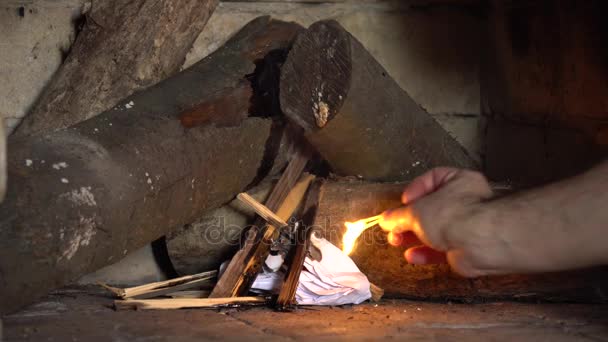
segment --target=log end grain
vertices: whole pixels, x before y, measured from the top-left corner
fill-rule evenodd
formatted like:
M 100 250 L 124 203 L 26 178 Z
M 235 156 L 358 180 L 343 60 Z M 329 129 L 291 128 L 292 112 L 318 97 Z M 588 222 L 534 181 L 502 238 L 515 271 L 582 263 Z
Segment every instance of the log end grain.
M 433 167 L 446 166 L 476 168 L 476 164 L 458 142 L 452 137 L 404 91 L 364 46 L 338 23 L 334 21 L 321 21 L 314 24 L 297 38 L 282 70 L 280 100 L 285 115 L 303 129 L 306 138 L 329 164 L 334 173 L 347 176 L 356 175 L 367 180 L 384 181 L 408 180 Z
M 350 87 L 352 66 L 349 34 L 342 29 L 336 29 L 340 26 L 336 21 L 318 21 L 298 37 L 283 68 L 281 83 L 281 105 L 285 114 L 291 119 L 306 130 L 314 131 L 325 126 L 339 111 Z

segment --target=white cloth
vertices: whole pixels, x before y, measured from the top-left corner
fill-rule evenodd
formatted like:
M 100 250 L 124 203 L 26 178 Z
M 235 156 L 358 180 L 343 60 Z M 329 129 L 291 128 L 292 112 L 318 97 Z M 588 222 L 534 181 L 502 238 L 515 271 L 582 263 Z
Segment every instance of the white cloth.
M 367 278 L 358 268 L 350 257 L 328 241 L 322 238 L 318 238 L 313 234 L 310 241 L 321 251 L 322 257 L 321 261 L 312 260 L 307 257 L 304 262 L 304 266 L 300 275 L 298 287 L 296 293 L 296 302 L 301 305 L 331 305 L 358 304 L 371 298 L 370 284 Z M 283 278 L 282 274 L 276 273 L 260 273 L 251 288 L 270 291 L 279 289 Z

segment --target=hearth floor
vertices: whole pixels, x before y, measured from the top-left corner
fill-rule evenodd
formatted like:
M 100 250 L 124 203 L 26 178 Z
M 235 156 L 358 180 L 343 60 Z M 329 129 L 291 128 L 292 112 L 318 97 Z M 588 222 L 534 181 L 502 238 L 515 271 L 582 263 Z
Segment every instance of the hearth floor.
M 401 300 L 387 300 L 377 303 L 338 307 L 317 307 L 301 308 L 293 312 L 283 313 L 264 308 L 207 310 L 199 309 L 159 311 L 115 311 L 109 308 L 112 298 L 95 288 L 64 288 L 48 296 L 43 300 L 19 312 L 2 318 L 4 341 L 188 341 L 215 340 L 358 340 L 385 339 L 479 341 L 525 340 L 544 341 L 608 341 L 608 305 L 495 302 L 479 304 L 437 303 Z

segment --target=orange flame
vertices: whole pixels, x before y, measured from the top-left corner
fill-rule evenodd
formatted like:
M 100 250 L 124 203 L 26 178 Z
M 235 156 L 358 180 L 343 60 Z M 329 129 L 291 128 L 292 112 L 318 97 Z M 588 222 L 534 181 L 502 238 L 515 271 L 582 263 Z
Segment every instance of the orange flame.
M 345 222 L 346 231 L 345 232 L 342 239 L 342 251 L 347 255 L 351 254 L 355 246 L 356 241 L 361 234 L 366 230 L 372 227 L 378 223 L 380 219 L 380 215 L 368 218 L 356 221 L 357 222 Z

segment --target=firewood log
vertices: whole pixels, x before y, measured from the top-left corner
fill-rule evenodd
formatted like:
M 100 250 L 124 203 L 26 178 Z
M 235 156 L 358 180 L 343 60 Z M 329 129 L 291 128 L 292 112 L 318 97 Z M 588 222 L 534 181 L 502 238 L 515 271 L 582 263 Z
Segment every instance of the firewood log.
M 370 281 L 385 290 L 385 297 L 442 300 L 452 299 L 467 301 L 490 299 L 540 300 L 555 301 L 586 301 L 599 302 L 606 301 L 605 293 L 608 288 L 607 269 L 598 269 L 531 275 L 517 275 L 482 277 L 474 279 L 463 278 L 452 272 L 448 265 L 412 265 L 407 263 L 403 256 L 406 247 L 393 247 L 387 243 L 386 234 L 378 227 L 367 230 L 360 236 L 351 256 L 362 272 L 366 274 Z M 315 221 L 315 228 L 331 242 L 340 248 L 345 221 L 351 221 L 378 214 L 387 209 L 401 205 L 400 196 L 406 184 L 396 183 L 376 183 L 337 181 L 328 181 L 322 186 Z
M 393 181 L 409 179 L 434 166 L 451 166 L 475 168 L 475 164 L 462 147 L 395 82 L 363 46 L 360 42 L 335 21 L 321 21 L 314 24 L 297 39 L 282 69 L 280 96 L 282 109 L 286 115 L 303 129 L 308 140 L 328 162 L 334 172 L 343 175 L 359 176 L 369 180 Z
M 119 260 L 128 253 L 162 236 L 170 230 L 193 221 L 207 209 L 216 207 L 228 201 L 261 176 L 258 172 L 269 169 L 263 164 L 273 158 L 268 147 L 276 137 L 272 119 L 247 116 L 253 111 L 270 113 L 276 110 L 261 102 L 277 83 L 258 83 L 260 77 L 276 71 L 280 58 L 301 29 L 299 25 L 261 17 L 249 23 L 220 49 L 190 68 L 151 88 L 128 97 L 112 109 L 74 126 L 48 134 L 9 139 L 9 184 L 6 198 L 0 208 L 0 313 L 9 312 L 87 273 Z
M 123 98 L 155 84 L 179 71 L 187 53 L 207 22 L 219 1 L 215 0 L 158 0 L 154 1 L 138 0 L 120 0 L 116 1 L 92 1 L 90 10 L 85 15 L 84 24 L 73 45 L 67 58 L 16 131 L 15 135 L 26 135 L 47 132 L 67 127 L 94 116 L 109 109 Z
M 178 275 L 185 275 L 218 269 L 223 262 L 228 260 L 238 251 L 244 230 L 252 223 L 256 213 L 238 200 L 234 200 L 220 207 L 206 212 L 194 222 L 174 230 L 166 235 L 165 244 L 171 264 Z M 267 180 L 246 191 L 262 203 L 266 200 L 275 182 Z

